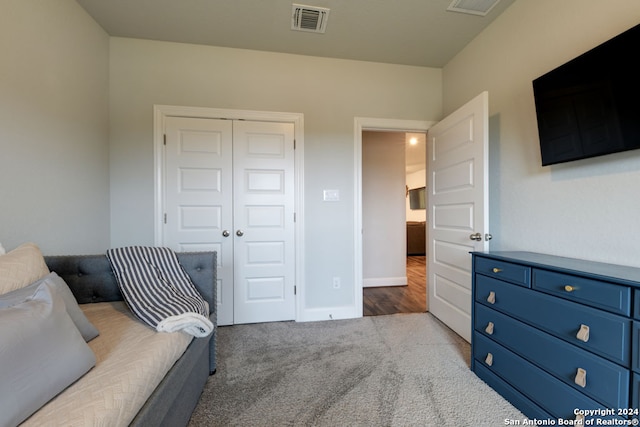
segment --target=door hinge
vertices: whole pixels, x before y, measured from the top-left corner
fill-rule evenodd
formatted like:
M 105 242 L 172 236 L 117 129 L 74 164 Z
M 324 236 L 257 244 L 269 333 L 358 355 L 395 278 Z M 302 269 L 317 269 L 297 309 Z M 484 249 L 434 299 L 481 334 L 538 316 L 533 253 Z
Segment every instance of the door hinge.
M 293 218 L 294 224 L 296 221 L 296 217 L 297 219 L 295 211 L 293 214 Z
M 298 286 L 294 285 L 294 295 L 297 295 L 297 287 Z
M 293 143 L 293 148 L 295 151 L 296 147 L 296 141 L 294 138 Z
M 163 134 L 163 143 L 166 147 L 167 141 L 166 134 Z
M 165 225 L 167 222 L 167 214 L 165 213 L 163 215 L 163 219 Z

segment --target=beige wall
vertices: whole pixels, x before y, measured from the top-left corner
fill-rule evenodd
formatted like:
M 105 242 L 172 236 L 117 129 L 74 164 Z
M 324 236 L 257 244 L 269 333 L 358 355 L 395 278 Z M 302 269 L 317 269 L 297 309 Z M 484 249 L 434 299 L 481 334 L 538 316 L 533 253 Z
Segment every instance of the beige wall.
M 640 22 L 640 3 L 636 0 L 534 0 L 518 0 L 443 69 L 444 110 L 447 114 L 484 90 L 489 90 L 490 124 L 490 220 L 493 250 L 527 250 L 636 266 L 640 266 L 640 222 L 637 218 L 640 211 L 640 150 L 541 168 L 533 95 L 531 83 L 533 79 Z
M 417 120 L 435 120 L 441 117 L 441 69 L 435 69 L 260 52 L 245 50 L 118 38 L 112 38 L 110 62 L 111 93 L 110 122 L 112 245 L 152 244 L 154 240 L 153 131 L 153 105 L 157 104 L 302 113 L 304 118 L 305 283 L 305 309 L 354 306 L 354 262 L 354 117 L 367 117 Z M 322 201 L 323 188 L 340 190 L 340 201 L 328 203 Z M 342 287 L 338 290 L 332 289 L 333 276 L 341 277 Z
M 109 246 L 108 102 L 108 36 L 74 0 L 41 1 L 37 0 L 0 0 L 0 184 L 0 241 L 8 251 L 26 241 L 34 241 L 47 254 L 104 252 Z
M 363 256 L 363 286 L 377 286 L 406 285 L 406 235 L 405 200 L 405 133 L 397 132 L 380 132 L 364 131 L 362 137 L 362 216 L 363 232 L 362 236 Z

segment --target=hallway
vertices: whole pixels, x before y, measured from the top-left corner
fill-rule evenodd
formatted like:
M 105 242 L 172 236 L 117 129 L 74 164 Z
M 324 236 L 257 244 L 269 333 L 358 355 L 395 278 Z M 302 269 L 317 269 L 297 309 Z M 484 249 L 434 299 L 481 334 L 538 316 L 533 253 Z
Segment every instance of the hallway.
M 363 289 L 363 315 L 368 316 L 383 315 L 401 313 L 426 312 L 426 256 L 407 256 L 407 286 L 369 287 Z

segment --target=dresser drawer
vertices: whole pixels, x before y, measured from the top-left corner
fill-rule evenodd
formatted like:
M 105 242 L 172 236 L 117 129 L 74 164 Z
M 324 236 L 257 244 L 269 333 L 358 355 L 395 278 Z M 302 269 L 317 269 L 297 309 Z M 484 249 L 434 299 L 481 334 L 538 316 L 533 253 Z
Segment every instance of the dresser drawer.
M 474 271 L 488 276 L 495 277 L 526 287 L 530 287 L 531 268 L 529 267 L 513 263 L 479 257 L 475 257 Z
M 476 365 L 480 364 L 518 389 L 527 397 L 550 413 L 554 417 L 571 420 L 575 418 L 574 411 L 577 408 L 584 410 L 607 409 L 607 406 L 600 404 L 550 375 L 507 349 L 479 334 L 475 333 L 473 355 Z
M 550 373 L 560 380 L 577 390 L 586 394 L 605 405 L 617 408 L 627 407 L 629 403 L 629 370 L 618 365 L 565 342 L 557 338 L 489 308 L 479 304 L 475 306 L 474 314 L 476 331 L 497 342 Z M 579 368 L 584 371 L 584 384 L 580 385 L 576 383 Z
M 631 288 L 586 278 L 534 268 L 532 271 L 532 288 L 567 299 L 622 315 L 631 316 Z
M 481 275 L 476 275 L 475 299 L 480 303 L 516 317 L 529 324 L 539 328 L 572 344 L 582 347 L 627 367 L 630 367 L 631 339 L 631 320 L 626 318 L 538 292 L 534 292 L 505 282 Z
M 517 408 L 527 417 L 530 419 L 546 420 L 555 418 L 524 395 L 517 389 L 492 372 L 489 368 L 485 367 L 479 360 L 475 365 L 474 370 L 475 374 L 487 384 Z

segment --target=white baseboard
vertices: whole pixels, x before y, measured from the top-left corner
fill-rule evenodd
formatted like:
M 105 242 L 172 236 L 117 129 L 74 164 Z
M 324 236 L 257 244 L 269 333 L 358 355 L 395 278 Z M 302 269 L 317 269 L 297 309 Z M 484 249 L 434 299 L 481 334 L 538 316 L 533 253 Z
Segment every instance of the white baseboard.
M 363 279 L 363 287 L 371 287 L 394 286 L 403 286 L 407 285 L 407 276 L 401 277 L 393 277 L 371 278 L 367 278 Z
M 345 306 L 341 307 L 321 308 L 304 309 L 297 321 L 302 322 L 316 321 L 345 319 L 358 318 L 362 317 L 362 307 L 358 308 L 354 306 Z

